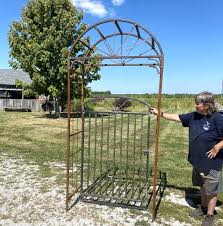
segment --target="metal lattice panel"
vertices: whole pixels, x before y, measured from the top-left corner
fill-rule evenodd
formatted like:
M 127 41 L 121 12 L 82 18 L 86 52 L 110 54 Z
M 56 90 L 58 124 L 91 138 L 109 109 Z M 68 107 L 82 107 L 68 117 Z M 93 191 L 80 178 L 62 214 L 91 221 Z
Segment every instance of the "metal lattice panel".
M 85 112 L 84 140 L 82 165 L 83 175 L 83 182 L 81 192 L 81 196 L 86 200 L 91 200 L 96 201 L 94 198 L 98 198 L 97 201 L 110 199 L 114 203 L 119 204 L 131 202 L 136 202 L 140 206 L 143 201 L 148 201 L 149 183 L 149 124 L 150 122 L 148 114 L 99 112 Z

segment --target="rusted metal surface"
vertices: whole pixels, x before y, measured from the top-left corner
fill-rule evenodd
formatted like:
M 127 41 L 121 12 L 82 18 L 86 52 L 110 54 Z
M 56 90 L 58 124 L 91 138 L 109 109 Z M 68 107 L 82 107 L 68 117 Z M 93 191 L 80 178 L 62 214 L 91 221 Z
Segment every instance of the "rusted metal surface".
M 159 89 L 158 96 L 157 107 L 158 111 L 156 127 L 156 133 L 155 140 L 156 138 L 155 145 L 154 156 L 154 160 L 153 173 L 154 171 L 153 178 L 153 221 L 155 220 L 156 212 L 156 192 L 157 176 L 158 168 L 157 170 L 158 159 L 159 137 L 160 139 L 160 118 L 161 100 L 162 91 L 163 73 L 163 59 L 161 59 L 160 72 Z
M 115 67 L 130 66 L 141 66 L 150 68 L 154 68 L 159 76 L 159 83 L 157 103 L 158 112 L 160 113 L 162 89 L 164 59 L 163 52 L 160 45 L 154 36 L 147 30 L 139 24 L 128 20 L 118 19 L 109 19 L 95 24 L 86 29 L 74 42 L 70 49 L 68 60 L 68 118 L 67 151 L 66 210 L 69 210 L 69 203 L 72 199 L 73 195 L 80 191 L 79 198 L 84 201 L 99 202 L 115 205 L 138 207 L 148 207 L 148 203 L 152 198 L 153 220 L 155 219 L 157 194 L 162 190 L 164 175 L 158 175 L 158 169 L 157 169 L 160 128 L 160 114 L 158 114 L 155 127 L 155 137 L 153 167 L 150 166 L 149 161 L 151 146 L 149 142 L 150 130 L 150 116 L 147 109 L 144 113 L 135 112 L 127 113 L 112 111 L 91 112 L 84 109 L 84 90 L 85 68 L 94 67 L 117 66 Z M 81 71 L 81 88 L 82 92 L 81 103 L 81 118 L 77 116 L 80 112 L 76 112 L 76 118 L 71 118 L 71 90 L 72 85 L 70 80 L 73 69 L 79 67 Z M 73 50 L 80 44 L 86 48 L 76 52 L 73 57 Z M 142 142 L 143 139 L 148 139 L 148 142 Z M 98 63 L 91 62 L 97 60 Z M 150 190 L 152 184 L 152 192 Z M 130 140 L 130 133 L 132 136 Z

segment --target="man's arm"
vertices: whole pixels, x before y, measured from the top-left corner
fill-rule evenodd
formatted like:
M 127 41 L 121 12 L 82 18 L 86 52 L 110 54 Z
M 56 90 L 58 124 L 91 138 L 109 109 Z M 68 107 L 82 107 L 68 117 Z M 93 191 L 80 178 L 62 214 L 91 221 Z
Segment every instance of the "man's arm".
M 160 116 L 165 119 L 173 121 L 181 122 L 181 121 L 178 114 L 170 113 L 160 112 Z M 158 110 L 154 108 L 150 108 L 150 113 L 155 114 L 153 115 L 158 115 Z

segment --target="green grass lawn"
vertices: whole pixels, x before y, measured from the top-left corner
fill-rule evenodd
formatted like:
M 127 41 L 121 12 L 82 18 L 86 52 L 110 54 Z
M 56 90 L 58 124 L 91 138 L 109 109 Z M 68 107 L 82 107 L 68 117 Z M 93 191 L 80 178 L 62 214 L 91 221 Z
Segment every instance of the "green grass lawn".
M 37 113 L 7 112 L 0 112 L 0 152 L 13 156 L 21 156 L 29 161 L 33 161 L 41 167 L 44 176 L 55 173 L 51 171 L 45 166 L 50 162 L 60 162 L 65 163 L 66 155 L 66 145 L 67 119 L 63 118 L 56 119 L 48 118 L 45 113 Z M 164 218 L 168 219 L 173 218 L 181 222 L 186 222 L 195 225 L 200 225 L 200 220 L 194 221 L 188 217 L 189 207 L 180 205 L 169 201 L 164 198 L 170 194 L 170 193 L 179 194 L 183 197 L 188 188 L 191 188 L 191 165 L 187 162 L 188 142 L 188 133 L 187 129 L 182 127 L 180 123 L 176 123 L 161 119 L 159 154 L 158 168 L 167 174 L 167 187 L 165 191 L 163 200 L 160 205 L 157 220 Z M 169 98 L 163 101 L 163 111 L 172 112 L 177 112 L 182 113 L 193 110 L 193 103 L 192 99 L 188 99 L 178 100 Z M 219 195 L 219 201 L 223 203 L 223 196 Z M 64 183 L 64 176 L 62 174 L 60 183 Z M 155 118 L 153 115 L 151 121 L 155 123 Z M 218 216 L 222 216 L 222 211 L 221 209 Z M 216 225 L 222 225 L 222 222 L 218 223 Z M 136 105 L 133 110 L 137 110 Z M 144 225 L 142 221 L 139 225 Z
M 65 161 L 66 140 L 67 120 L 62 118 L 60 119 L 50 119 L 43 113 L 2 112 L 0 112 L 0 128 L 1 132 L 0 139 L 0 149 L 10 154 L 16 154 L 21 155 L 26 158 L 34 161 L 38 163 L 42 163 L 50 161 Z

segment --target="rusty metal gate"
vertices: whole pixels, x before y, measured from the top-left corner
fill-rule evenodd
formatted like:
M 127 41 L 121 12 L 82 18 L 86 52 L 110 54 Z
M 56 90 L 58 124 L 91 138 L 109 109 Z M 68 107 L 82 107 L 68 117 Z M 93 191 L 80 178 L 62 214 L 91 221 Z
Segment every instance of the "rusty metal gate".
M 71 207 L 73 202 L 77 197 L 83 201 L 138 208 L 147 208 L 149 202 L 152 196 L 153 202 L 153 217 L 155 217 L 156 196 L 161 189 L 165 180 L 165 174 L 158 174 L 157 166 L 158 154 L 160 114 L 164 57 L 161 47 L 153 35 L 142 26 L 132 21 L 119 19 L 111 19 L 94 24 L 85 30 L 74 42 L 70 49 L 68 61 L 68 103 L 67 107 L 68 113 L 67 154 L 66 207 L 67 210 Z M 85 90 L 87 73 L 97 67 L 107 67 L 110 66 L 130 66 L 145 67 L 155 69 L 159 77 L 157 101 L 158 117 L 152 121 L 154 126 L 151 126 L 151 118 L 149 112 L 149 105 L 141 101 L 141 104 L 144 105 L 144 110 L 137 112 L 133 109 L 126 111 L 121 108 L 107 110 L 99 108 L 93 111 L 86 108 Z M 71 99 L 75 89 L 80 91 L 80 110 L 73 111 L 73 106 L 79 101 Z M 140 101 L 127 98 L 126 101 Z M 153 163 L 151 163 L 151 154 L 153 157 Z M 151 133 L 151 127 L 153 127 L 153 133 Z
M 88 202 L 100 203 L 118 206 L 125 206 L 142 209 L 147 208 L 152 192 L 151 172 L 152 173 L 151 161 L 149 161 L 150 151 L 153 141 L 150 139 L 153 137 L 150 132 L 151 126 L 150 120 L 151 118 L 148 112 L 149 106 L 141 101 L 140 103 L 145 105 L 145 112 L 121 111 L 119 108 L 112 111 L 91 111 L 85 110 L 75 117 L 72 122 L 74 130 L 72 135 L 73 139 L 73 149 L 77 150 L 73 155 L 73 172 L 72 177 L 75 173 L 74 182 L 76 185 L 79 183 L 80 192 L 79 199 Z M 139 101 L 130 98 L 126 98 L 125 102 Z M 111 103 L 115 103 L 114 99 L 120 98 L 117 97 L 113 98 L 109 98 Z M 96 98 L 87 102 L 99 102 Z M 104 99 L 99 101 L 104 103 Z M 80 128 L 77 127 L 79 124 Z
M 150 142 L 149 137 L 150 119 L 149 115 L 144 113 L 122 112 L 97 112 L 86 111 L 84 114 L 84 126 L 82 130 L 84 138 L 82 149 L 83 153 L 81 161 L 82 163 L 82 181 L 80 198 L 85 201 L 100 203 L 107 203 L 113 205 L 138 207 L 139 208 L 143 208 L 147 207 L 149 196 L 149 191 L 150 185 L 149 178 L 149 150 Z

